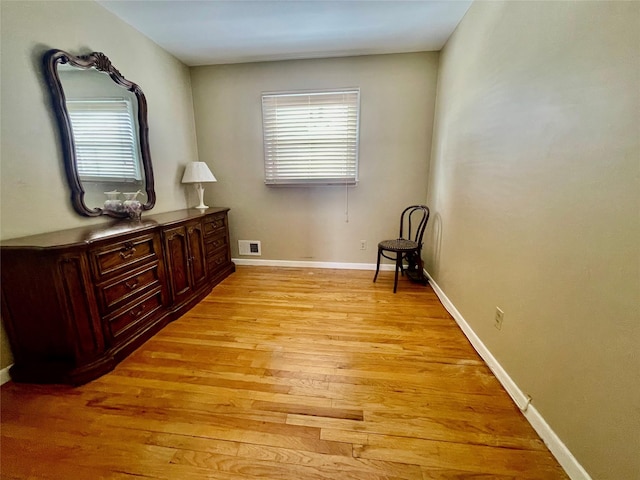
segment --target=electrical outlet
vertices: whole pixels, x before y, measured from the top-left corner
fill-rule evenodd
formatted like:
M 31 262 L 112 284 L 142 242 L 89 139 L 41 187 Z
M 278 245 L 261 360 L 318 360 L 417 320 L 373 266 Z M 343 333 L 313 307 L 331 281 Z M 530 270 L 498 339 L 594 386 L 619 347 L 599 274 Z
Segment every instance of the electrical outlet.
M 366 240 L 361 240 L 360 243 L 360 250 L 366 250 L 367 246 L 367 244 Z
M 494 325 L 496 329 L 501 330 L 504 318 L 504 311 L 503 311 L 498 307 L 496 307 L 496 309 Z

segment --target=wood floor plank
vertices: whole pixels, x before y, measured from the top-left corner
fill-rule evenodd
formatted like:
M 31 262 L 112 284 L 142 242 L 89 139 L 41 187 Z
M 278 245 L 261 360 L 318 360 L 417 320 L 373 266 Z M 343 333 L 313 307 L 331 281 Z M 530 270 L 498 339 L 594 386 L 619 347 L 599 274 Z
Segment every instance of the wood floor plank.
M 302 405 L 295 405 L 272 402 L 257 401 L 252 403 L 252 408 L 258 410 L 278 412 L 283 412 L 287 414 L 296 414 L 317 417 L 342 419 L 360 421 L 364 421 L 364 414 L 362 410 L 348 409 L 342 409 L 314 407 L 309 407 Z
M 246 457 L 278 462 L 287 464 L 312 466 L 316 468 L 354 472 L 359 472 L 367 474 L 389 475 L 410 480 L 420 477 L 421 467 L 399 463 L 364 459 L 353 457 L 320 454 L 312 452 L 304 452 L 281 448 L 255 445 L 243 444 L 240 448 L 238 455 Z
M 296 268 L 241 267 L 183 317 L 170 324 L 108 374 L 81 387 L 8 384 L 1 387 L 0 479 L 30 480 L 109 479 L 325 480 L 560 479 L 568 478 L 430 289 L 401 279 L 397 294 L 392 293 L 392 275 L 381 275 L 374 285 L 371 272 Z
M 170 448 L 139 444 L 120 443 L 116 442 L 105 444 L 87 441 L 87 439 L 69 438 L 59 435 L 48 441 L 38 441 L 38 439 L 21 439 L 10 437 L 2 437 L 3 470 L 9 465 L 13 465 L 20 456 L 28 457 L 31 463 L 53 463 L 62 460 L 66 462 L 72 462 L 80 466 L 107 471 L 119 472 L 119 466 L 128 462 L 132 457 L 137 459 L 136 465 L 139 470 L 150 469 L 159 464 L 168 464 L 175 454 L 175 450 Z
M 546 451 L 506 448 L 455 442 L 442 442 L 416 438 L 401 437 L 385 435 L 369 434 L 365 445 L 354 446 L 354 457 L 382 460 L 391 460 L 402 463 L 415 464 L 430 468 L 459 470 L 476 473 L 500 475 L 514 475 L 520 478 L 561 478 L 564 472 Z
M 235 457 L 197 452 L 180 451 L 173 458 L 172 463 L 196 466 L 210 470 L 241 474 L 248 478 L 263 478 L 268 475 L 277 478 L 291 478 L 315 480 L 400 480 L 404 477 L 386 474 L 373 469 L 357 468 L 345 469 L 342 463 L 326 462 L 319 465 L 311 463 L 298 463 L 284 462 L 280 459 L 272 460 L 265 460 L 252 456 L 246 456 L 239 455 Z M 251 454 L 251 450 L 245 452 Z
M 402 437 L 415 437 L 426 439 L 510 448 L 533 450 L 546 450 L 543 442 L 526 434 L 516 426 L 511 424 L 503 425 L 490 423 L 454 421 L 450 419 L 408 418 L 381 421 L 367 414 L 367 421 L 357 422 L 350 420 L 290 414 L 286 419 L 287 424 L 293 425 L 373 433 Z

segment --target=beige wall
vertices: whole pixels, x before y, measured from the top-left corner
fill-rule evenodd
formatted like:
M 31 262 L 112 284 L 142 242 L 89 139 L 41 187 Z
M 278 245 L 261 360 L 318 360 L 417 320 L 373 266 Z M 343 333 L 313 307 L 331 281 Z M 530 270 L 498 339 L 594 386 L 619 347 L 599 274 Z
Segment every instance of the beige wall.
M 629 2 L 475 2 L 441 53 L 437 112 L 428 200 L 436 215 L 429 231 L 428 269 L 453 303 L 566 445 L 594 479 L 633 479 L 640 473 L 640 249 L 640 4 Z M 505 311 L 502 331 L 492 327 L 496 305 Z
M 198 67 L 192 69 L 192 82 L 200 159 L 209 164 L 219 182 L 208 186 L 205 195 L 209 205 L 230 206 L 232 256 L 238 257 L 237 239 L 262 241 L 262 259 L 338 262 L 375 263 L 377 241 L 396 236 L 400 212 L 405 205 L 425 202 L 435 95 L 438 53 L 409 54 Z M 261 92 L 337 88 L 361 87 L 361 103 L 359 166 L 359 185 L 348 190 L 348 223 L 345 216 L 346 194 L 345 187 L 268 187 L 264 185 L 263 150 L 261 123 Z M 368 242 L 368 250 L 360 251 L 360 239 Z
M 157 196 L 155 212 L 175 210 L 186 206 L 185 190 L 179 183 L 183 164 L 197 158 L 189 69 L 148 39 L 92 1 L 4 1 L 0 2 L 1 24 L 1 136 L 0 165 L 1 197 L 0 238 L 4 239 L 105 221 L 81 217 L 73 211 L 70 203 L 57 129 L 40 68 L 41 54 L 51 48 L 59 48 L 75 54 L 97 51 L 103 51 L 124 76 L 139 84 L 146 95 L 149 111 L 149 133 Z M 1 368 L 11 362 L 3 333 L 0 339 L 2 347 Z

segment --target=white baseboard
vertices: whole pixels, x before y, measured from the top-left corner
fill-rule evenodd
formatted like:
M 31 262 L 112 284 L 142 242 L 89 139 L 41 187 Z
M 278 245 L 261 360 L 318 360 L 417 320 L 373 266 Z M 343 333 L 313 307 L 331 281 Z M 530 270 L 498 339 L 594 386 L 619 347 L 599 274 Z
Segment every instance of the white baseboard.
M 10 369 L 12 365 L 10 365 L 0 370 L 0 385 L 4 385 L 6 383 L 11 380 L 10 374 L 9 373 L 9 369 Z
M 572 480 L 591 480 L 590 476 L 548 424 L 532 403 L 532 398 L 521 390 L 487 348 L 446 295 L 429 274 L 425 272 L 433 289 L 445 308 L 452 316 L 472 345 L 488 366 L 522 412 L 525 417 L 533 427 L 562 467 Z
M 573 480 L 592 480 L 590 476 L 562 441 L 547 423 L 544 418 L 532 404 L 525 413 L 523 411 L 525 417 L 533 427 L 570 478 Z
M 245 266 L 268 266 L 283 267 L 306 268 L 339 269 L 362 270 L 376 270 L 376 264 L 362 263 L 317 262 L 311 261 L 268 260 L 258 259 L 232 258 L 232 260 L 236 265 Z M 381 271 L 394 271 L 395 264 L 381 263 L 380 268 Z

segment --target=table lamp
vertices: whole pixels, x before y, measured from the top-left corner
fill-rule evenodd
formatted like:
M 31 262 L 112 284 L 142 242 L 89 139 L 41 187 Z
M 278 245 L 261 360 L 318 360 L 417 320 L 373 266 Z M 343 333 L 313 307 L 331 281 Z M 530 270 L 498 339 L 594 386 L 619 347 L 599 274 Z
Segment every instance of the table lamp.
M 182 183 L 190 183 L 194 184 L 199 198 L 199 205 L 194 208 L 205 209 L 210 208 L 204 204 L 203 200 L 204 190 L 203 183 L 210 182 L 216 182 L 216 179 L 205 162 L 192 162 L 186 165 L 184 174 L 182 178 Z

